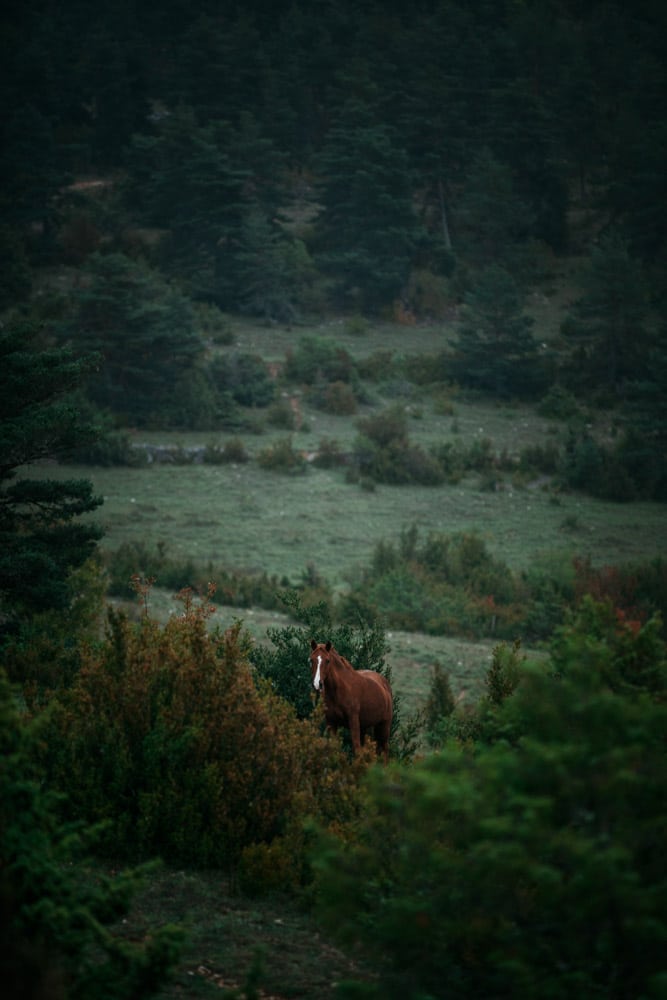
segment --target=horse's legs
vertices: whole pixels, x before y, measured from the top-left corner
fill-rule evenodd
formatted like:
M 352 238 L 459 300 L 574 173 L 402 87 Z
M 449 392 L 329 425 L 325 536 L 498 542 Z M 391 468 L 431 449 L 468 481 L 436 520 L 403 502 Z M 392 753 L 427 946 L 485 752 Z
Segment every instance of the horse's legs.
M 349 730 L 354 753 L 356 754 L 359 752 L 362 740 L 361 741 L 361 736 L 359 719 L 358 717 L 349 719 Z
M 390 730 L 390 725 L 386 723 L 381 723 L 375 727 L 375 736 L 377 752 L 378 757 L 382 754 L 386 765 L 388 758 L 388 750 Z

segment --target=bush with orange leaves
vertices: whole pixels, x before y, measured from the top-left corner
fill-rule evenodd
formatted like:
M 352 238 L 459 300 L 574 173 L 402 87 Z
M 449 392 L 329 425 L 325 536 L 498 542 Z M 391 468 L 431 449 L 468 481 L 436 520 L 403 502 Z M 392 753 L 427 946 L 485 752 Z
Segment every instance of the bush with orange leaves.
M 317 717 L 299 721 L 292 707 L 255 676 L 247 658 L 251 641 L 238 623 L 224 631 L 209 630 L 210 598 L 195 603 L 190 592 L 183 592 L 184 612 L 161 627 L 146 614 L 138 625 L 111 611 L 104 643 L 86 650 L 78 678 L 52 705 L 45 747 L 51 779 L 66 795 L 74 819 L 107 822 L 103 848 L 116 857 L 133 858 L 158 855 L 169 862 L 218 867 L 237 872 L 245 851 L 248 880 L 257 883 L 266 867 L 274 867 L 282 886 L 298 884 L 304 877 L 301 857 L 306 816 L 339 830 L 354 825 L 360 807 L 358 788 L 360 772 L 368 765 L 365 756 L 350 762 L 337 740 L 322 736 Z M 145 587 L 136 587 L 145 600 Z

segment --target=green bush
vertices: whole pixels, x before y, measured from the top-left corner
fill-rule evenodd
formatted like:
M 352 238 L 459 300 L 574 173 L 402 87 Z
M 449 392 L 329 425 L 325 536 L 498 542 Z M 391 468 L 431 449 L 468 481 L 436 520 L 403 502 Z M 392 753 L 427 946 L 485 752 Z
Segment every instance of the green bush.
M 390 998 L 442 997 L 465 1000 L 481 997 L 535 998 L 658 997 L 664 995 L 667 885 L 663 855 L 667 794 L 664 735 L 667 724 L 664 646 L 657 641 L 654 627 L 636 632 L 622 623 L 610 628 L 607 612 L 588 609 L 558 644 L 552 668 L 524 668 L 520 685 L 495 708 L 497 738 L 491 742 L 449 745 L 410 768 L 369 773 L 370 800 L 356 842 L 343 844 L 322 836 L 315 858 L 319 912 L 327 930 L 373 963 L 377 977 L 364 985 L 364 996 Z M 649 690 L 641 682 L 630 692 L 610 687 L 607 680 L 617 674 L 619 657 L 625 674 L 635 660 L 644 661 Z M 589 628 L 603 631 L 591 656 Z M 520 743 L 502 738 L 504 732 L 521 733 Z M 652 686 L 657 676 L 663 677 L 659 691 Z
M 569 391 L 559 384 L 553 384 L 538 405 L 537 409 L 540 416 L 568 421 L 572 420 L 581 416 L 580 408 L 576 399 Z
M 450 674 L 440 663 L 436 663 L 433 667 L 429 688 L 429 693 L 425 708 L 425 727 L 429 742 L 437 744 L 438 741 L 434 734 L 444 719 L 452 715 L 456 705 L 455 699 L 451 685 Z
M 323 468 L 332 468 L 342 465 L 345 461 L 345 457 L 341 450 L 339 443 L 334 439 L 322 438 L 318 444 L 317 449 L 317 453 L 313 463 L 318 467 Z
M 350 595 L 351 600 L 366 608 L 369 616 L 382 618 L 393 627 L 420 630 L 435 634 L 484 635 L 513 639 L 520 633 L 526 610 L 525 604 L 529 596 L 521 579 L 512 574 L 509 568 L 489 555 L 483 540 L 473 533 L 458 533 L 450 536 L 432 533 L 421 542 L 414 529 L 402 533 L 398 545 L 382 541 L 376 546 L 369 566 L 365 569 Z
M 222 447 L 216 446 L 212 444 L 208 444 L 204 450 L 203 461 L 208 464 L 245 464 L 250 460 L 250 456 L 246 449 L 244 442 L 239 438 L 232 438 L 225 442 Z
M 378 350 L 364 358 L 359 359 L 357 363 L 357 370 L 360 378 L 369 381 L 378 382 L 382 382 L 395 375 L 397 370 L 394 352 L 389 350 Z
M 21 686 L 23 698 L 31 711 L 48 702 L 54 691 L 70 686 L 81 668 L 81 649 L 86 644 L 96 641 L 103 620 L 106 580 L 97 555 L 69 574 L 66 586 L 69 599 L 66 608 L 43 611 L 9 628 L 5 625 L 1 639 L 0 659 L 10 681 Z
M 276 387 L 264 361 L 259 356 L 237 351 L 217 356 L 210 366 L 211 377 L 218 391 L 229 394 L 236 403 L 243 406 L 262 407 L 268 406 L 275 397 Z
M 411 483 L 420 483 L 424 485 L 438 485 L 445 478 L 438 459 L 409 440 L 407 430 L 407 417 L 404 407 L 394 406 L 381 412 L 359 420 L 357 426 L 360 432 L 354 443 L 354 460 L 359 476 L 383 483 L 394 485 L 403 485 Z
M 133 577 L 138 576 L 145 579 L 152 578 L 163 588 L 168 588 L 176 591 L 199 584 L 206 571 L 204 567 L 199 567 L 191 560 L 176 560 L 169 556 L 165 543 L 158 543 L 154 548 L 143 542 L 123 542 L 116 550 L 107 554 L 106 559 L 108 578 L 108 590 L 111 595 L 128 598 L 133 596 L 135 592 L 132 582 Z
M 349 415 L 354 414 L 357 410 L 357 400 L 353 389 L 347 384 L 341 381 L 338 381 L 328 384 L 320 400 L 322 408 L 327 412 L 336 415 Z
M 304 455 L 293 447 L 291 438 L 285 438 L 261 450 L 257 456 L 258 465 L 267 470 L 291 474 L 302 474 L 306 472 L 307 464 Z
M 107 554 L 106 559 L 108 592 L 115 596 L 125 598 L 133 597 L 136 591 L 133 578 L 153 579 L 159 588 L 179 591 L 186 587 L 192 587 L 196 590 L 205 591 L 208 581 L 215 580 L 217 587 L 217 598 L 220 603 L 238 607 L 260 607 L 271 610 L 283 607 L 279 594 L 280 584 L 277 578 L 264 573 L 248 573 L 226 569 L 212 564 L 195 564 L 190 558 L 180 559 L 169 556 L 165 543 L 158 543 L 154 549 L 142 542 L 124 543 L 116 550 Z
M 288 381 L 306 385 L 326 385 L 333 382 L 349 382 L 355 377 L 355 365 L 351 356 L 346 350 L 335 343 L 323 338 L 310 335 L 301 338 L 296 348 L 287 353 L 283 374 Z
M 218 346 L 230 346 L 234 343 L 235 337 L 230 322 L 229 317 L 213 304 L 204 302 L 195 302 L 194 307 L 196 324 L 201 336 L 211 341 Z
M 588 433 L 579 434 L 572 430 L 567 441 L 564 454 L 558 470 L 559 476 L 566 487 L 581 490 L 600 498 L 619 501 L 630 501 L 636 499 L 638 491 L 627 464 L 627 456 L 622 448 L 609 449 L 599 443 Z
M 182 934 L 174 928 L 153 929 L 143 941 L 130 941 L 119 934 L 120 920 L 127 913 L 133 894 L 148 869 L 129 871 L 114 877 L 83 878 L 81 862 L 94 841 L 93 831 L 60 822 L 61 799 L 45 786 L 43 774 L 36 764 L 45 730 L 42 721 L 28 723 L 18 713 L 16 696 L 0 672 L 0 911 L 3 917 L 0 939 L 0 963 L 4 995 L 13 998 L 34 998 L 38 1000 L 122 1000 L 127 997 L 141 998 L 155 995 L 177 958 Z
M 44 737 L 51 782 L 68 794 L 72 818 L 106 822 L 100 847 L 117 858 L 159 855 L 174 863 L 235 869 L 247 848 L 286 836 L 297 837 L 307 814 L 330 817 L 343 827 L 357 817 L 355 791 L 362 762 L 349 763 L 338 743 L 319 736 L 315 724 L 298 720 L 292 707 L 256 678 L 248 659 L 251 643 L 238 624 L 223 632 L 208 632 L 207 623 L 211 608 L 206 597 L 196 604 L 189 593 L 183 595 L 184 611 L 161 628 L 146 616 L 134 627 L 123 616 L 111 613 L 105 642 L 87 651 L 77 681 L 54 702 Z M 295 880 L 302 875 L 301 851 L 296 849 L 292 860 Z M 136 585 L 145 597 L 145 585 Z
M 528 446 L 521 450 L 519 458 L 519 471 L 525 473 L 535 473 L 547 475 L 552 475 L 556 473 L 559 467 L 561 457 L 560 450 L 556 444 L 552 443 Z
M 220 391 L 211 379 L 207 371 L 198 368 L 184 373 L 176 382 L 172 396 L 153 412 L 150 421 L 153 427 L 181 430 L 209 430 L 217 428 L 232 412 L 232 407 L 224 391 Z
M 292 430 L 296 429 L 297 421 L 297 417 L 295 412 L 287 398 L 281 398 L 274 401 L 270 406 L 267 412 L 267 419 L 270 424 L 275 427 L 287 430 Z

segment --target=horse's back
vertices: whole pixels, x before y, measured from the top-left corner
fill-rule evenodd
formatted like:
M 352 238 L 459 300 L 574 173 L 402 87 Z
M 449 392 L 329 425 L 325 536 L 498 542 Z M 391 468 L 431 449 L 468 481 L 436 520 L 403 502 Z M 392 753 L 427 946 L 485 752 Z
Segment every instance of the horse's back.
M 362 701 L 362 714 L 374 718 L 367 724 L 374 724 L 380 721 L 391 720 L 393 712 L 393 698 L 391 688 L 385 677 L 375 671 L 369 670 L 358 670 L 356 675 L 364 679 L 364 687 L 367 695 Z

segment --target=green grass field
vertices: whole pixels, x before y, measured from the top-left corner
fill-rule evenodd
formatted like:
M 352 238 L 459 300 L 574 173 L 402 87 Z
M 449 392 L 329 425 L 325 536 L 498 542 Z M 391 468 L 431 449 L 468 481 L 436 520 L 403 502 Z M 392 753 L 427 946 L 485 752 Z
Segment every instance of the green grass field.
M 288 434 L 265 423 L 263 433 L 240 435 L 252 461 L 236 465 L 151 465 L 139 468 L 48 467 L 49 476 L 90 478 L 105 502 L 95 518 L 106 528 L 102 546 L 113 551 L 126 541 L 162 547 L 170 557 L 236 570 L 264 572 L 291 586 L 299 584 L 306 569 L 311 566 L 340 593 L 368 562 L 378 541 L 396 541 L 402 531 L 415 524 L 423 537 L 431 533 L 478 532 L 491 552 L 517 571 L 538 564 L 545 571 L 576 555 L 600 565 L 640 561 L 667 552 L 667 519 L 663 505 L 652 503 L 622 504 L 597 500 L 583 495 L 557 493 L 546 480 L 519 482 L 507 473 L 496 490 L 483 489 L 479 474 L 471 474 L 457 484 L 432 487 L 378 485 L 372 492 L 346 481 L 344 468 L 321 469 L 309 464 L 304 474 L 292 476 L 263 470 L 255 460 L 259 451 Z M 466 447 L 489 438 L 495 453 L 516 456 L 528 445 L 564 443 L 566 426 L 537 415 L 533 407 L 451 397 L 448 413 L 429 392 L 415 388 L 400 401 L 407 407 L 409 438 L 425 447 L 452 440 Z M 408 710 L 419 708 L 427 696 L 432 664 L 439 661 L 449 669 L 455 692 L 476 698 L 494 645 L 397 632 L 389 637 L 394 680 Z M 451 334 L 451 328 L 376 324 L 357 336 L 341 321 L 331 321 L 306 332 L 331 339 L 359 359 L 381 349 L 406 354 L 433 354 Z M 310 406 L 305 392 L 297 392 L 304 428 L 289 434 L 293 447 L 307 454 L 316 451 L 322 439 L 335 439 L 343 452 L 351 449 L 360 416 L 377 412 L 394 401 L 389 389 L 368 383 L 371 402 L 353 416 L 333 416 Z M 281 360 L 305 331 L 265 327 L 233 320 L 235 342 L 229 349 L 261 354 L 266 360 Z M 220 445 L 235 435 L 225 432 L 181 434 L 133 432 L 135 444 Z M 257 610 L 220 607 L 217 618 L 224 624 L 239 616 L 258 641 L 265 641 L 268 624 L 281 624 L 281 616 Z M 170 595 L 160 593 L 160 579 L 151 598 L 153 613 L 160 618 L 169 613 Z M 608 416 L 593 413 L 589 418 L 602 423 Z M 554 325 L 545 300 L 539 306 Z
M 341 588 L 358 567 L 366 563 L 379 540 L 395 540 L 402 530 L 415 523 L 422 533 L 477 531 L 493 553 L 516 569 L 565 554 L 588 556 L 596 564 L 615 564 L 649 558 L 667 550 L 667 521 L 663 505 L 651 503 L 619 504 L 576 495 L 555 496 L 542 488 L 505 488 L 492 492 L 481 490 L 475 475 L 460 484 L 434 487 L 377 487 L 372 493 L 345 482 L 344 471 L 309 468 L 304 475 L 290 476 L 267 472 L 252 462 L 237 466 L 156 466 L 140 469 L 56 468 L 48 472 L 58 477 L 75 475 L 89 477 L 105 502 L 95 518 L 106 528 L 105 546 L 115 550 L 124 541 L 161 542 L 172 555 L 249 571 L 263 571 L 295 583 L 310 563 L 336 588 Z
M 340 593 L 368 562 L 378 541 L 396 541 L 402 531 L 415 524 L 423 537 L 431 533 L 478 532 L 491 552 L 517 571 L 538 564 L 545 571 L 576 555 L 600 565 L 640 561 L 667 552 L 667 519 L 663 505 L 652 503 L 619 504 L 555 491 L 547 480 L 521 481 L 506 473 L 496 490 L 483 489 L 480 474 L 470 474 L 458 484 L 432 487 L 378 485 L 372 492 L 346 481 L 344 468 L 320 469 L 310 463 L 303 474 L 289 475 L 263 470 L 255 460 L 258 452 L 289 433 L 266 424 L 262 433 L 240 435 L 252 461 L 236 465 L 151 465 L 139 468 L 48 467 L 49 476 L 90 478 L 105 502 L 95 518 L 106 528 L 102 546 L 113 551 L 126 541 L 162 547 L 170 557 L 236 570 L 266 573 L 289 586 L 298 585 L 310 566 Z M 407 407 L 409 438 L 425 447 L 452 440 L 467 448 L 474 442 L 489 438 L 495 452 L 517 457 L 527 445 L 563 443 L 567 430 L 563 424 L 538 416 L 532 407 L 466 399 L 452 393 L 448 413 L 431 394 L 415 387 L 401 402 Z M 433 662 L 448 666 L 455 691 L 476 697 L 493 644 L 464 643 L 449 638 L 394 633 L 390 640 L 395 681 L 408 709 L 418 708 L 426 697 Z M 377 324 L 361 336 L 350 333 L 343 321 L 323 324 L 307 332 L 333 339 L 358 359 L 383 348 L 405 354 L 432 354 L 451 333 L 451 329 Z M 386 388 L 368 384 L 371 401 L 353 416 L 333 416 L 310 406 L 305 392 L 297 392 L 304 428 L 289 434 L 293 447 L 307 454 L 316 451 L 322 439 L 335 439 L 343 452 L 351 450 L 360 416 L 377 412 L 394 400 Z M 280 360 L 304 331 L 264 327 L 235 320 L 233 348 Z M 135 444 L 220 445 L 236 435 L 224 432 L 183 434 L 133 432 Z M 281 620 L 258 610 L 220 608 L 223 622 L 239 616 L 260 642 L 268 625 Z M 152 599 L 154 614 L 167 615 L 169 595 L 160 595 L 158 579 Z M 600 423 L 609 417 L 591 414 Z

